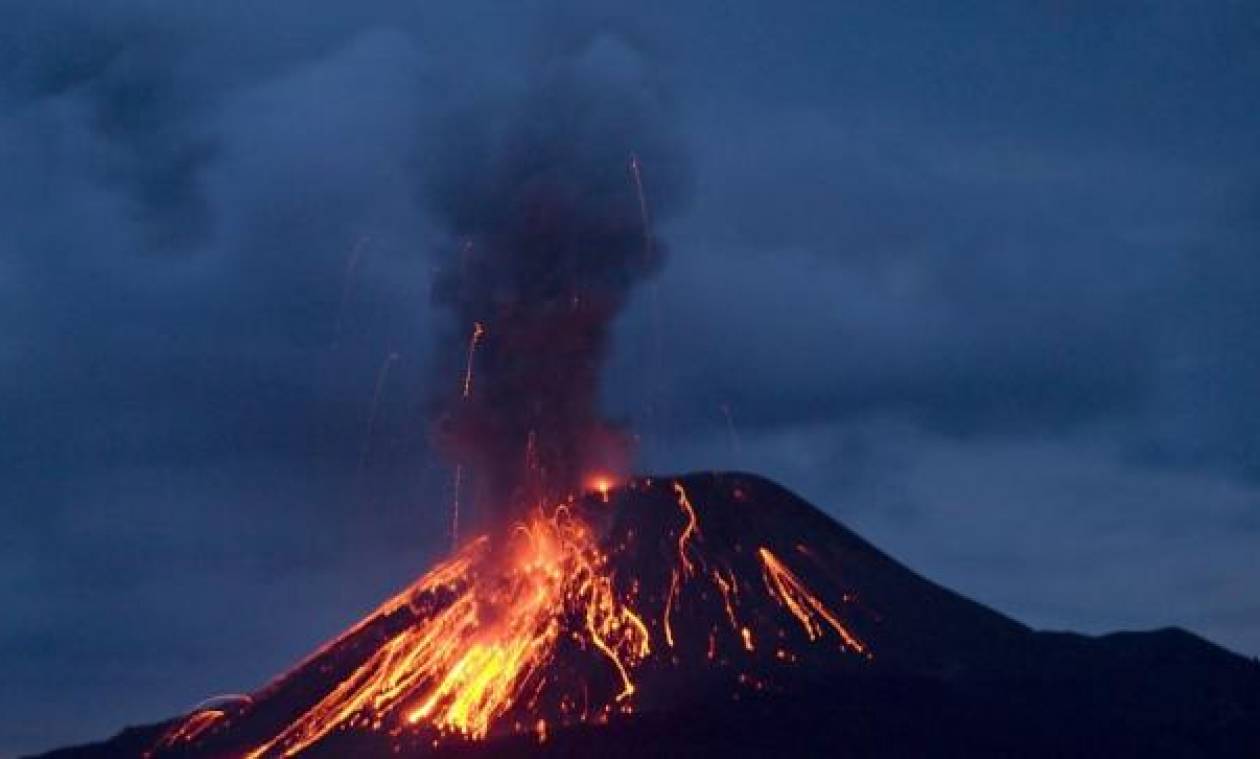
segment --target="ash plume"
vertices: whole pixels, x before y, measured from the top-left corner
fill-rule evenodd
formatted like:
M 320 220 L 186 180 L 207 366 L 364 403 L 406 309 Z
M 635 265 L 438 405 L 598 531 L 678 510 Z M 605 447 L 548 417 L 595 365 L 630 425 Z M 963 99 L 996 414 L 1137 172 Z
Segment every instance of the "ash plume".
M 442 142 L 442 160 L 427 189 L 433 211 L 449 240 L 433 297 L 454 319 L 444 326 L 436 440 L 439 450 L 465 473 L 466 498 L 483 518 L 577 490 L 591 471 L 624 471 L 631 453 L 628 434 L 600 413 L 598 392 L 613 323 L 637 286 L 660 270 L 666 251 L 651 232 L 649 213 L 658 220 L 676 206 L 687 176 L 680 144 L 667 127 L 665 99 L 638 53 L 618 39 L 599 37 L 569 54 L 543 64 L 521 95 L 495 107 L 472 107 L 452 118 Z

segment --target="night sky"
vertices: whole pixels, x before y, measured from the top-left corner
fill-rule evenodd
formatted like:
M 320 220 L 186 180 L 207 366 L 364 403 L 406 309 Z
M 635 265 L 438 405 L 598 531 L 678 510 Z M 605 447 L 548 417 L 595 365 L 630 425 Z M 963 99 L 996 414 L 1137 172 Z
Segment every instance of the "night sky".
M 655 231 L 671 248 L 661 276 L 638 290 L 617 325 L 604 405 L 640 435 L 639 471 L 741 468 L 775 477 L 922 574 L 1037 627 L 1090 632 L 1180 625 L 1249 656 L 1260 652 L 1260 5 L 1248 0 L 1041 0 L 1036 2 L 720 3 L 456 3 L 277 0 L 184 4 L 155 0 L 0 2 L 0 756 L 108 736 L 123 726 L 168 717 L 213 694 L 254 689 L 408 582 L 444 549 L 450 473 L 429 445 L 433 365 L 451 363 L 431 294 L 435 267 L 454 254 L 425 197 L 433 175 L 478 165 L 439 139 L 455 118 L 496 119 L 496 104 L 521 95 L 539 71 L 563 59 L 601 92 L 651 94 L 652 117 L 684 146 L 685 167 L 643 165 L 649 201 L 671 203 Z

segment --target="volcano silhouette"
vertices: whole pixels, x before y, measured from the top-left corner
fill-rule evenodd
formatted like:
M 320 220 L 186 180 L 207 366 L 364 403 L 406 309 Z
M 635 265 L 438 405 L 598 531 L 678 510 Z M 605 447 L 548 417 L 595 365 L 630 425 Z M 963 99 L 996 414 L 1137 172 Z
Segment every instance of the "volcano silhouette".
M 294 755 L 304 757 L 449 756 L 1260 756 L 1260 665 L 1178 629 L 1101 636 L 1038 632 L 918 576 L 809 504 L 768 480 L 739 472 L 636 479 L 610 492 L 572 499 L 563 510 L 589 527 L 600 548 L 610 598 L 627 599 L 625 629 L 611 625 L 601 640 L 632 652 L 620 658 L 577 633 L 595 626 L 570 604 L 556 609 L 546 660 L 530 673 L 485 734 L 472 737 L 408 724 L 407 714 L 429 714 L 410 693 L 375 710 L 344 708 L 333 728 L 314 730 L 311 715 L 345 703 L 346 682 L 362 681 L 388 647 L 456 603 L 456 581 L 421 581 L 290 671 L 248 697 L 152 726 L 127 729 L 108 742 L 52 752 L 44 757 L 223 757 Z M 452 699 L 427 680 L 417 690 Z

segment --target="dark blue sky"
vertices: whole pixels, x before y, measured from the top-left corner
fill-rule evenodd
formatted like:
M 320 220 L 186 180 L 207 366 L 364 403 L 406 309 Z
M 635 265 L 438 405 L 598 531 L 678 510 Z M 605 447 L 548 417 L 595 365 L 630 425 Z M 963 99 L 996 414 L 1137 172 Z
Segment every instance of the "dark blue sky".
M 658 230 L 672 254 L 656 285 L 641 290 L 620 323 L 606 388 L 607 406 L 642 434 L 640 470 L 740 467 L 775 476 L 925 575 L 1039 627 L 1089 631 L 1181 625 L 1247 654 L 1260 654 L 1260 62 L 1260 10 L 1253 2 L 1043 0 L 1038 2 L 745 3 L 596 5 L 385 2 L 219 2 L 200 9 L 155 0 L 0 2 L 0 670 L 0 756 L 106 735 L 122 725 L 159 719 L 213 694 L 257 687 L 422 570 L 442 547 L 449 474 L 427 449 L 427 405 L 440 320 L 428 292 L 445 240 L 423 196 L 434 173 L 477 164 L 434 138 L 461 107 L 478 103 L 483 119 L 558 58 L 610 92 L 659 94 L 652 116 L 686 147 L 687 172 L 646 165 L 649 194 L 674 206 Z M 662 320 L 666 370 L 644 370 L 657 317 Z

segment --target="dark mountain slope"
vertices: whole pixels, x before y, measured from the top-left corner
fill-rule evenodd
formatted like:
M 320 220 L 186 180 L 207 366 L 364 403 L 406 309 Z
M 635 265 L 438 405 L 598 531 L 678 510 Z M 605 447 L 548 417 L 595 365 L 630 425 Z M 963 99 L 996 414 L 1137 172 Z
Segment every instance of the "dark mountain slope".
M 271 757 L 297 745 L 303 757 L 388 756 L 833 756 L 1260 756 L 1260 665 L 1177 629 L 1094 636 L 1037 632 L 918 576 L 812 506 L 772 482 L 746 473 L 637 479 L 604 498 L 592 494 L 565 507 L 591 527 L 607 560 L 601 569 L 616 597 L 631 599 L 652 653 L 632 660 L 633 696 L 621 701 L 614 669 L 579 639 L 580 615 L 567 607 L 554 615 L 565 634 L 530 681 L 531 703 L 522 698 L 500 716 L 485 740 L 469 741 L 421 727 L 400 730 L 404 706 L 381 708 L 377 727 L 352 718 L 305 744 L 280 741 L 262 753 Z M 157 757 L 233 757 L 263 746 L 304 715 L 392 641 L 422 627 L 456 602 L 455 591 L 420 587 L 420 583 L 242 704 L 228 706 L 191 739 L 162 742 L 190 720 L 130 730 L 103 744 L 54 752 L 45 757 L 129 757 L 158 747 Z M 580 709 L 564 705 L 579 690 L 585 700 Z M 418 686 L 413 705 L 432 684 Z M 606 702 L 634 708 L 593 708 Z M 531 729 L 543 717 L 546 730 Z

